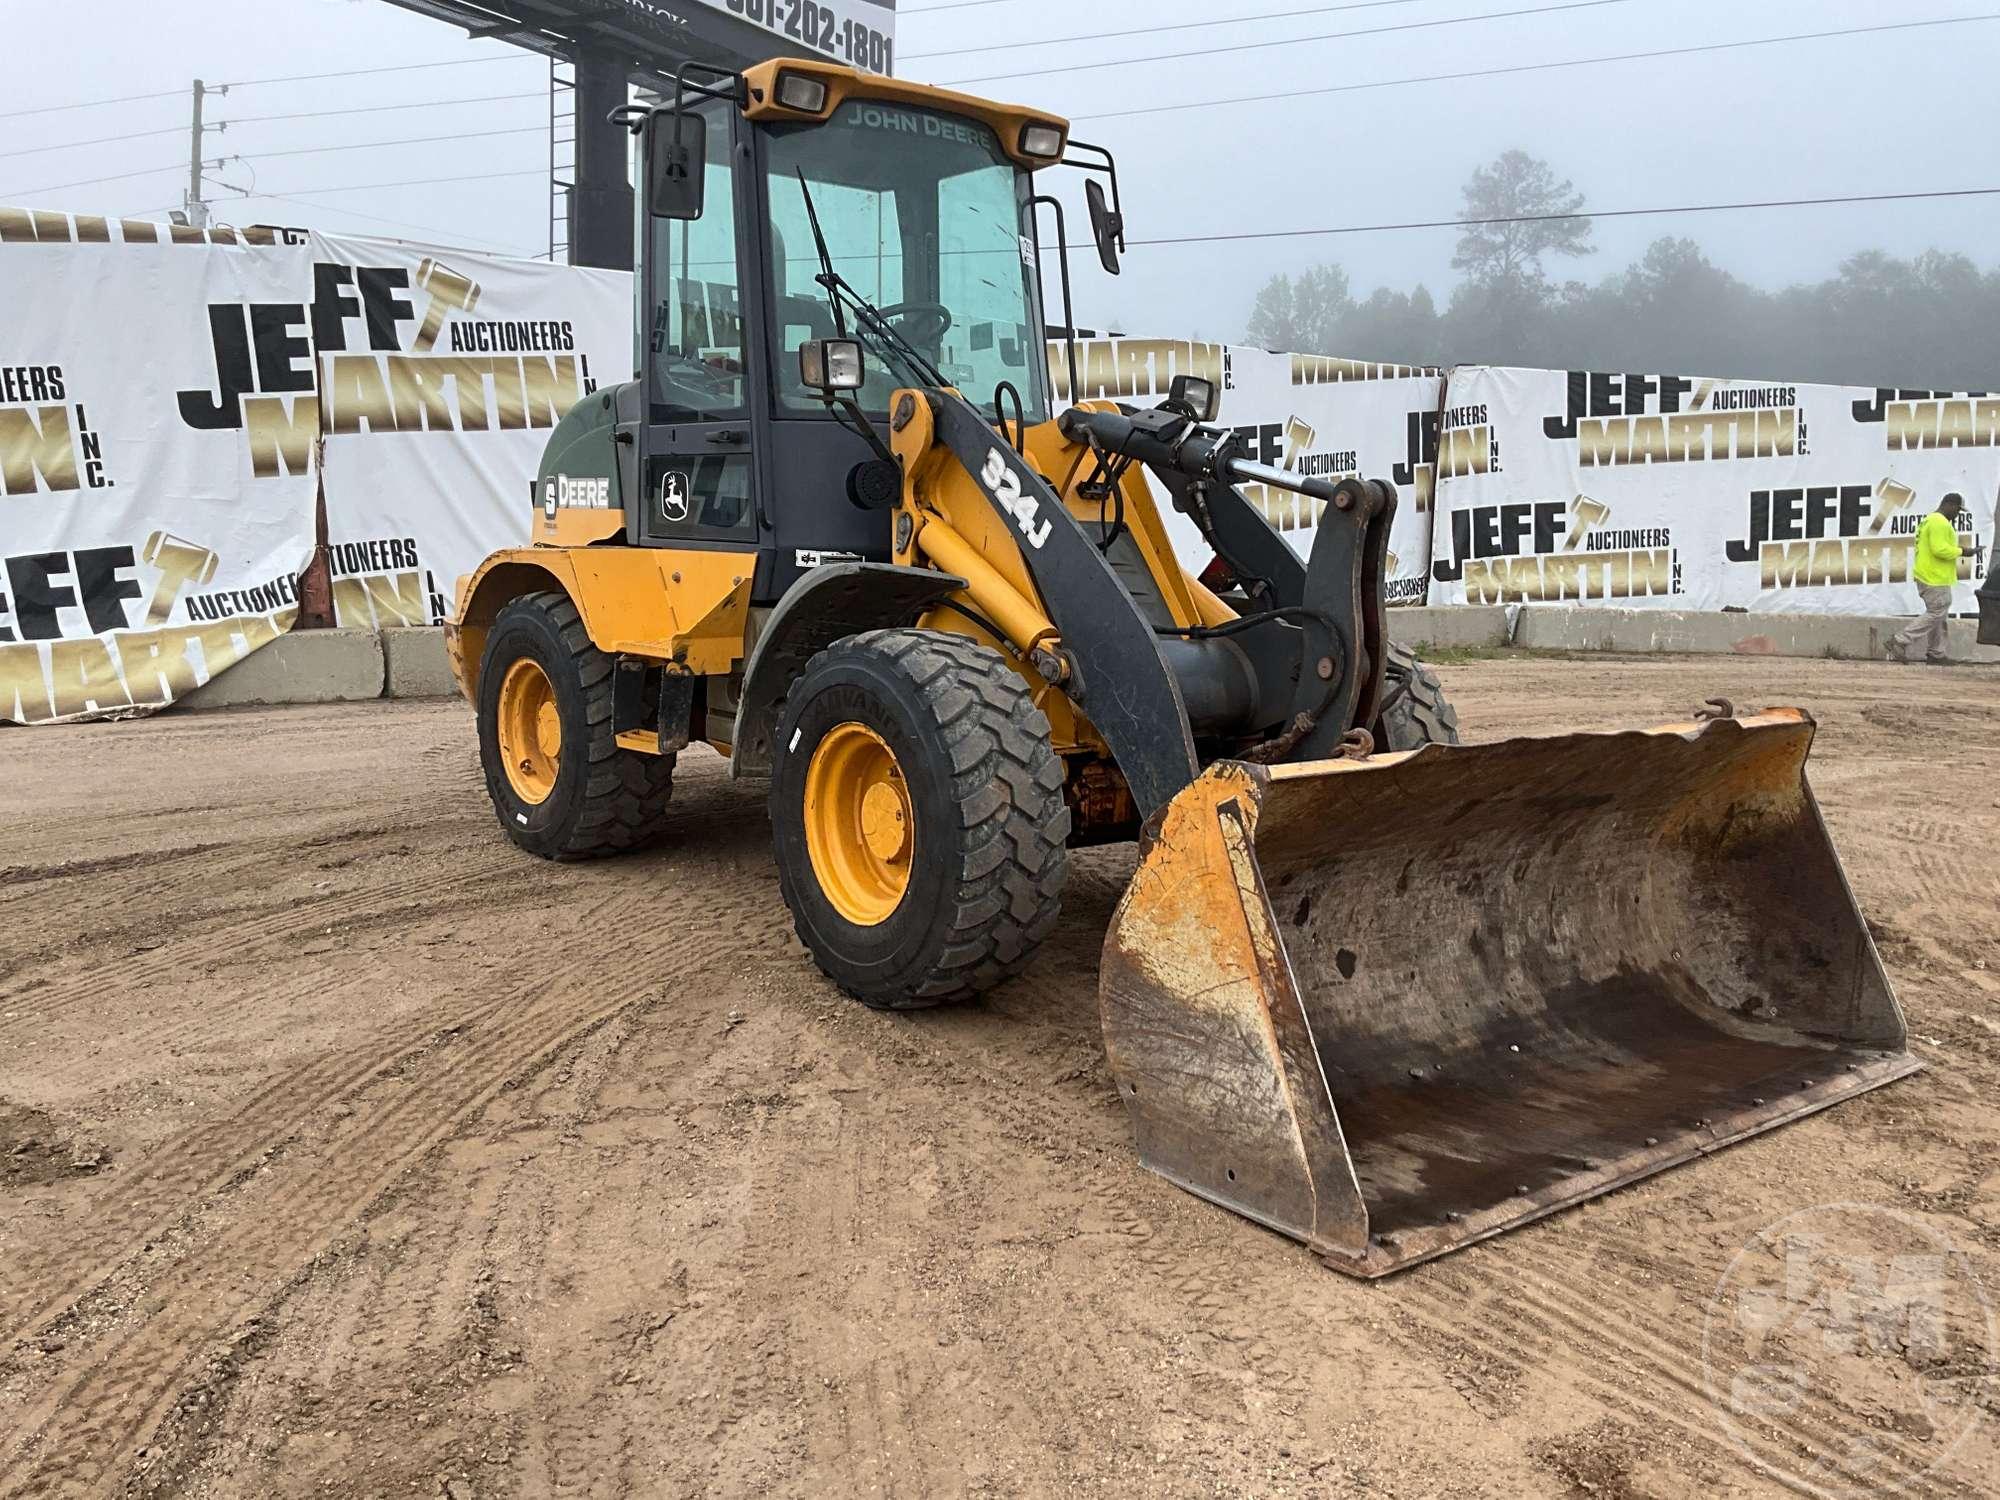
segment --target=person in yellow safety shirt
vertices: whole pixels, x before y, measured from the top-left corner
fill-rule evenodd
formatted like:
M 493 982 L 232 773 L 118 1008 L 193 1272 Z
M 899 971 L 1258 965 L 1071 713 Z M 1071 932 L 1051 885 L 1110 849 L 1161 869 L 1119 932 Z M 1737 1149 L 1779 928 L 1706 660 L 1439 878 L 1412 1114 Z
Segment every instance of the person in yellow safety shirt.
M 1888 654 L 1897 661 L 1911 662 L 1911 648 L 1922 645 L 1926 662 L 1933 664 L 1947 663 L 1948 616 L 1961 553 L 1955 523 L 1964 506 L 1962 496 L 1955 492 L 1945 495 L 1934 512 L 1922 519 L 1914 542 L 1912 572 L 1925 612 L 1888 642 Z

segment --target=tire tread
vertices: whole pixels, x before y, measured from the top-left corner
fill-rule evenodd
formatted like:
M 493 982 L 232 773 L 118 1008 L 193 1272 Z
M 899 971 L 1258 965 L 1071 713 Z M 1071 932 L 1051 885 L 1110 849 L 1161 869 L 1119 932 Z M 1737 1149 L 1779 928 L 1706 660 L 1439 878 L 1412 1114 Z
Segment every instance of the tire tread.
M 581 688 L 589 737 L 585 750 L 588 769 L 582 792 L 582 808 L 561 844 L 547 856 L 565 862 L 602 857 L 644 847 L 661 840 L 667 830 L 675 758 L 625 749 L 616 743 L 613 691 L 616 663 L 593 645 L 573 600 L 556 590 L 521 595 L 504 606 L 495 622 L 496 631 L 510 613 L 535 611 L 552 625 L 573 662 Z
M 893 666 L 925 703 L 947 753 L 957 819 L 956 886 L 949 901 L 937 961 L 919 981 L 889 993 L 863 993 L 844 983 L 847 992 L 874 1008 L 905 1011 L 967 1000 L 1021 971 L 1056 925 L 1068 872 L 1067 841 L 1070 825 L 1063 763 L 1051 747 L 1049 722 L 1034 703 L 1026 685 L 997 653 L 970 640 L 938 631 L 897 629 L 866 632 L 838 640 L 808 663 L 800 681 L 840 653 L 868 653 Z M 807 925 L 793 914 L 800 940 L 813 947 Z

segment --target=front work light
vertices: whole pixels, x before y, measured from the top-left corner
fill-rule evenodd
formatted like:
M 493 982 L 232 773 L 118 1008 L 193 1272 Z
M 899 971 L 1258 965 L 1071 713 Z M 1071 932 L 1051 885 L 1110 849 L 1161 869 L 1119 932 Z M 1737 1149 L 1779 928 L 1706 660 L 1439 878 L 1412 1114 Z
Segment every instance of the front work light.
M 861 346 L 858 341 L 845 339 L 806 340 L 799 348 L 800 375 L 804 385 L 829 397 L 833 392 L 858 390 L 863 384 L 865 374 Z
M 1031 122 L 1022 127 L 1019 144 L 1021 154 L 1038 159 L 1053 160 L 1061 156 L 1064 145 L 1064 135 L 1061 127 L 1049 123 Z
M 794 72 L 781 72 L 778 77 L 775 92 L 776 102 L 782 107 L 806 113 L 817 114 L 823 111 L 827 97 L 827 86 L 825 80 Z
M 1206 378 L 1184 374 L 1172 376 L 1167 404 L 1180 410 L 1197 421 L 1205 423 L 1214 421 L 1219 411 L 1219 390 L 1215 381 Z

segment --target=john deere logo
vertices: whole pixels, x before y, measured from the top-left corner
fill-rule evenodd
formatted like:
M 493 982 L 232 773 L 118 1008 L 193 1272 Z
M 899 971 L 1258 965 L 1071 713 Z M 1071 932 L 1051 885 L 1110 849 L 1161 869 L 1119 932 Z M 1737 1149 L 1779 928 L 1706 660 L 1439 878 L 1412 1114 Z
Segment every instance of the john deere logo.
M 669 521 L 685 521 L 689 510 L 688 476 L 678 471 L 667 471 L 662 478 L 660 505 L 663 517 Z

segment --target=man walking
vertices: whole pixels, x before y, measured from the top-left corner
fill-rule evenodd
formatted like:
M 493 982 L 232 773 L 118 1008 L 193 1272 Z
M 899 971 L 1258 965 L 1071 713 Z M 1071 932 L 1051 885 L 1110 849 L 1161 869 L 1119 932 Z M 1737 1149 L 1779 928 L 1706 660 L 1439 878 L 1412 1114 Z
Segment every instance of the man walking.
M 1939 665 L 1947 663 L 1948 615 L 1961 551 L 1954 522 L 1965 506 L 1961 495 L 1955 492 L 1945 495 L 1934 512 L 1924 518 L 1917 531 L 1913 553 L 1912 572 L 1925 612 L 1888 641 L 1888 654 L 1899 663 L 1912 661 L 1911 648 L 1922 645 L 1926 662 Z

